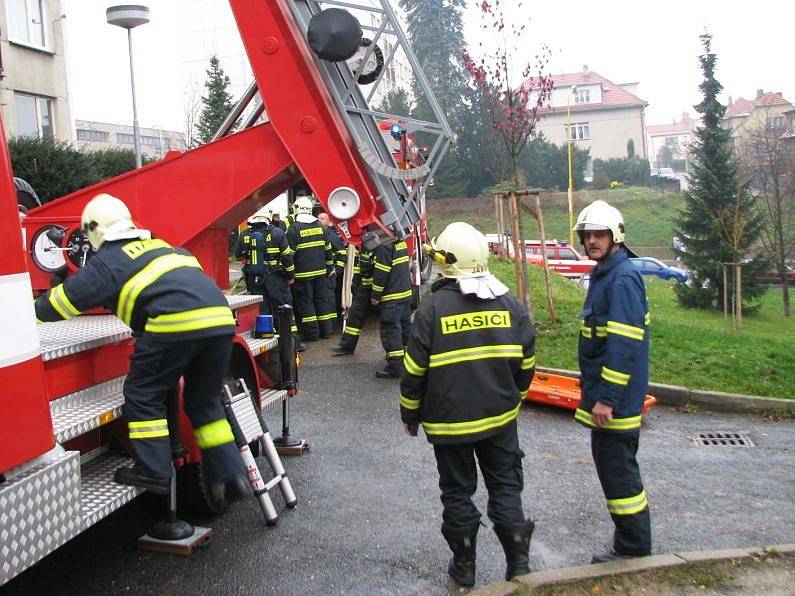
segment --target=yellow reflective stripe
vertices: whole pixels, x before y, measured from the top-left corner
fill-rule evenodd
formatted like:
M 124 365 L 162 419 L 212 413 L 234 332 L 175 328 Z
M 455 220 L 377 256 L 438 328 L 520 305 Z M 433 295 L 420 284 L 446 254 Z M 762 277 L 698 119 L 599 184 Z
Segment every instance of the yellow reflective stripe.
M 402 250 L 407 249 L 407 245 L 405 241 L 402 241 L 395 244 L 395 250 L 398 251 Z
M 592 331 L 591 327 L 586 326 L 582 326 L 581 328 L 581 332 L 584 337 L 588 338 L 592 338 Z
M 296 247 L 296 251 L 308 248 L 322 246 L 320 247 L 325 247 L 325 242 L 321 240 L 317 240 L 319 241 L 314 241 L 298 243 Z
M 274 254 L 277 255 L 281 252 L 279 248 L 277 247 L 271 247 L 266 249 L 266 253 L 270 254 Z
M 380 263 L 376 262 L 374 266 L 378 269 L 383 271 L 388 272 L 391 270 L 391 266 L 384 265 Z
M 51 289 L 48 300 L 52 307 L 65 319 L 71 318 L 80 314 L 80 311 L 71 303 L 66 294 L 62 283 L 61 284 Z
M 290 247 L 288 246 L 279 252 L 283 255 L 288 255 L 292 254 L 292 251 Z
M 520 391 L 520 397 L 522 400 L 526 399 L 529 392 L 529 385 L 528 388 L 522 391 Z
M 422 422 L 423 427 L 427 435 L 459 435 L 480 433 L 509 423 L 517 418 L 521 405 L 521 401 L 516 407 L 503 414 L 496 416 L 473 421 L 450 423 L 432 423 Z
M 317 322 L 319 317 L 315 316 L 306 316 L 308 317 L 303 317 L 301 320 L 302 323 L 309 322 Z
M 223 326 L 235 326 L 236 322 L 230 308 L 225 306 L 201 308 L 149 318 L 145 326 L 145 331 L 153 333 L 171 333 L 191 331 Z
M 352 327 L 353 326 L 347 325 L 346 325 L 344 333 L 353 336 L 359 336 L 361 333 L 361 329 Z
M 317 320 L 321 321 L 323 320 L 327 320 L 336 319 L 337 317 L 337 313 L 332 313 L 328 314 L 322 315 L 317 316 Z
M 575 415 L 575 419 L 586 424 L 588 426 L 605 430 L 632 430 L 641 427 L 641 415 L 623 418 L 614 418 L 608 423 L 600 427 L 596 426 L 592 419 L 592 415 L 587 411 L 577 408 Z
M 323 228 L 318 226 L 319 227 L 314 227 L 301 230 L 298 234 L 302 237 L 315 236 L 324 234 Z
M 287 267 L 285 267 L 285 271 L 294 271 L 295 269 L 295 268 L 294 264 Z
M 631 497 L 618 499 L 607 499 L 607 507 L 610 513 L 618 515 L 631 515 L 644 510 L 648 505 L 645 490 L 637 495 Z
M 405 408 L 411 410 L 415 410 L 419 409 L 421 404 L 421 400 L 417 399 L 411 399 L 402 395 L 401 394 L 400 401 L 400 405 Z
M 424 376 L 427 371 L 427 367 L 422 367 L 417 364 L 411 356 L 407 350 L 404 357 L 404 366 L 407 372 L 415 376 Z
M 199 448 L 206 449 L 229 443 L 234 441 L 234 436 L 231 428 L 226 418 L 223 418 L 197 428 L 194 431 Z
M 326 269 L 318 269 L 320 270 L 315 270 L 303 272 L 299 272 L 295 274 L 295 278 L 302 278 L 315 277 L 326 274 Z
M 536 363 L 536 357 L 534 354 L 534 356 L 527 358 L 526 358 L 522 361 L 521 368 L 523 370 L 528 370 L 534 367 Z
M 129 326 L 131 321 L 136 301 L 141 292 L 163 275 L 177 268 L 188 267 L 202 269 L 196 257 L 176 254 L 168 254 L 154 259 L 125 283 L 119 295 L 119 299 L 116 311 L 117 316 Z
M 134 421 L 128 422 L 129 439 L 142 439 L 162 437 L 166 437 L 169 435 L 167 419 L 158 419 L 154 420 Z
M 596 337 L 605 337 L 607 336 L 607 332 L 608 330 L 606 326 L 597 326 L 593 329 L 595 329 L 595 333 Z
M 607 321 L 607 332 L 642 341 L 644 337 L 645 329 L 613 321 Z
M 392 261 L 392 266 L 403 263 L 407 263 L 409 261 L 409 257 L 407 256 L 404 256 L 396 258 Z
M 523 358 L 523 350 L 521 345 L 515 344 L 509 345 L 489 345 L 457 350 L 431 355 L 429 361 L 429 367 L 437 367 L 461 362 L 491 358 Z
M 298 329 L 297 325 L 293 324 L 292 324 L 290 328 L 291 332 L 297 332 L 298 330 Z
M 645 316 L 645 318 L 644 322 L 646 326 L 650 325 L 650 314 L 648 311 Z
M 631 375 L 612 370 L 603 365 L 601 375 L 602 378 L 608 381 L 619 385 L 626 386 L 630 380 L 630 376 Z
M 384 301 L 404 299 L 403 298 L 411 297 L 412 292 L 411 290 L 407 290 L 403 292 L 389 294 L 382 296 L 381 300 Z
M 387 356 L 391 358 L 403 357 L 404 355 L 404 351 L 405 350 L 401 349 L 399 350 L 395 350 L 387 352 Z
M 383 288 L 385 287 L 374 284 L 372 284 L 372 289 L 376 291 L 377 292 L 381 292 L 385 289 Z

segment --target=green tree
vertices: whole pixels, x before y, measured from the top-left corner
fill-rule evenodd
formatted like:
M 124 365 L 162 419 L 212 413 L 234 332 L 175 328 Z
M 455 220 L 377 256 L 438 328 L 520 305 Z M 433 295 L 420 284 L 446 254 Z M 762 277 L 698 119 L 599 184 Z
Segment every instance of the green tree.
M 403 88 L 398 88 L 387 93 L 377 107 L 378 110 L 392 114 L 403 115 L 411 114 L 413 110 L 413 104 L 410 96 Z
M 202 108 L 196 128 L 198 140 L 202 143 L 209 142 L 233 107 L 232 95 L 227 90 L 231 82 L 221 66 L 218 57 L 214 55 L 210 59 L 210 66 L 206 72 L 207 78 L 205 85 L 205 95 L 201 98 Z
M 690 177 L 690 192 L 685 193 L 685 207 L 676 220 L 677 235 L 684 239 L 686 250 L 677 252 L 691 273 L 690 282 L 677 285 L 676 290 L 680 303 L 686 306 L 704 308 L 723 308 L 723 263 L 743 262 L 742 302 L 758 298 L 766 287 L 753 279 L 766 268 L 764 258 L 754 252 L 760 237 L 762 221 L 747 182 L 741 182 L 733 155 L 731 130 L 720 126 L 726 109 L 717 99 L 722 87 L 715 77 L 716 54 L 711 51 L 711 35 L 706 33 L 700 37 L 704 50 L 699 59 L 704 78 L 700 86 L 703 98 L 696 108 L 702 117 L 702 125 L 696 130 L 696 141 L 692 148 L 693 171 Z
M 547 189 L 557 188 L 564 189 L 568 187 L 568 148 L 565 143 L 559 146 L 547 140 L 542 132 L 528 143 L 520 158 L 520 165 L 528 186 Z M 589 149 L 582 150 L 572 143 L 572 163 L 574 188 L 581 188 L 585 186 L 584 175 L 589 156 Z
M 610 181 L 617 181 L 638 186 L 644 186 L 648 184 L 650 176 L 650 167 L 648 161 L 637 156 L 630 158 L 613 158 L 606 160 L 598 159 L 594 160 L 594 172 L 600 171 L 604 172 Z
M 465 45 L 461 12 L 466 6 L 465 0 L 400 0 L 400 6 L 405 11 L 408 28 L 407 32 L 415 54 L 430 86 L 457 139 L 446 155 L 434 177 L 434 186 L 430 187 L 428 193 L 429 198 L 446 196 L 459 197 L 466 195 L 469 185 L 468 173 L 471 169 L 469 146 L 472 106 L 467 96 L 466 76 L 460 54 Z M 421 120 L 431 119 L 432 111 L 416 80 L 413 85 L 413 94 L 417 101 L 413 115 Z M 426 146 L 430 141 L 427 135 L 417 134 L 418 142 Z
M 635 156 L 635 146 L 634 141 L 631 137 L 627 142 L 627 157 L 631 159 Z

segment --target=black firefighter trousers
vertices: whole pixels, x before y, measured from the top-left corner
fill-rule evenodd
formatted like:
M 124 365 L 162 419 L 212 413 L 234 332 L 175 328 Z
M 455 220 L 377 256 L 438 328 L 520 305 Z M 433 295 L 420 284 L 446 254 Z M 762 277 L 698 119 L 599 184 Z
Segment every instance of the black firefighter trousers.
M 167 422 L 167 401 L 178 385 L 180 378 L 184 378 L 184 407 L 196 434 L 209 478 L 214 482 L 228 482 L 245 471 L 220 399 L 223 375 L 228 371 L 232 348 L 232 337 L 228 335 L 181 341 L 166 342 L 146 335 L 137 339 L 131 359 L 131 367 L 124 384 L 125 407 L 133 453 L 144 474 L 157 478 L 170 478 L 172 474 L 172 453 Z
M 398 371 L 402 370 L 402 363 L 404 355 L 404 350 L 409 338 L 411 323 L 411 316 L 410 299 L 401 301 L 381 301 L 380 306 L 380 334 L 381 342 L 390 366 L 396 367 Z
M 274 328 L 279 333 L 278 325 L 279 325 L 278 307 L 285 305 L 292 305 L 292 296 L 287 278 L 281 272 L 273 272 L 265 274 L 264 283 L 264 289 L 263 302 L 260 309 L 261 314 L 268 314 L 273 316 Z M 296 333 L 298 330 L 294 319 L 291 328 L 292 332 Z
M 363 328 L 371 309 L 371 286 L 359 285 L 354 292 L 352 303 L 347 316 L 344 330 L 339 343 L 340 347 L 347 351 L 355 351 L 360 336 Z
M 443 508 L 443 524 L 453 530 L 465 531 L 480 523 L 481 513 L 471 500 L 477 488 L 477 473 L 475 455 L 488 492 L 487 515 L 494 524 L 510 524 L 525 521 L 521 496 L 524 484 L 522 461 L 524 454 L 519 446 L 517 428 L 515 421 L 494 435 L 476 442 L 457 444 L 434 444 Z
M 633 556 L 645 556 L 651 554 L 651 537 L 649 508 L 636 457 L 639 441 L 639 431 L 628 433 L 618 433 L 609 431 L 591 430 L 591 448 L 596 469 L 615 528 L 613 549 L 618 553 Z
M 304 341 L 317 341 L 318 336 L 325 337 L 331 336 L 334 330 L 336 315 L 333 302 L 333 291 L 329 286 L 328 276 L 324 274 L 313 278 L 296 280 L 293 286 L 293 290 L 295 301 L 295 307 L 300 318 L 301 336 Z

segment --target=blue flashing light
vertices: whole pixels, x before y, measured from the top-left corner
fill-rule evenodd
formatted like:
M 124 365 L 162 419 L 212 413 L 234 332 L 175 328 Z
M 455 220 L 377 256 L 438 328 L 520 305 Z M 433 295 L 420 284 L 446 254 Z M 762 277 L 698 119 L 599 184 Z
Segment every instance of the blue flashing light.
M 400 140 L 405 133 L 405 129 L 401 126 L 397 124 L 392 124 L 390 129 L 390 133 L 395 140 Z

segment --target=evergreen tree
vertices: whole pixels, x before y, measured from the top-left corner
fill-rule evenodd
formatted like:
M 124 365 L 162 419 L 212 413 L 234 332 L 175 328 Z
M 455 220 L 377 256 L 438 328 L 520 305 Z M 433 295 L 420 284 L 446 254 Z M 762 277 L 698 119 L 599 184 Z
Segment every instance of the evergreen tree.
M 207 79 L 205 83 L 206 94 L 200 99 L 203 106 L 197 125 L 197 137 L 201 143 L 209 142 L 233 107 L 232 95 L 227 90 L 231 82 L 221 66 L 217 56 L 211 56 L 210 65 L 207 71 Z
M 428 196 L 462 197 L 467 193 L 470 167 L 468 160 L 468 125 L 471 115 L 471 105 L 467 100 L 466 74 L 461 61 L 461 54 L 465 44 L 462 21 L 462 11 L 466 5 L 465 0 L 400 0 L 400 5 L 406 14 L 409 38 L 420 65 L 457 139 L 444 158 L 434 177 L 435 185 L 429 188 Z M 431 119 L 432 111 L 416 80 L 413 85 L 413 93 L 417 103 L 413 116 L 424 120 Z M 433 141 L 420 133 L 417 141 L 426 146 Z
M 377 107 L 378 111 L 399 115 L 408 115 L 412 113 L 413 108 L 411 98 L 407 92 L 403 88 L 398 88 L 388 92 L 383 98 L 381 102 Z
M 733 158 L 731 130 L 720 125 L 726 109 L 717 99 L 722 87 L 715 77 L 716 56 L 711 50 L 711 35 L 706 33 L 701 36 L 704 51 L 699 59 L 704 78 L 700 88 L 704 99 L 695 107 L 702 116 L 702 125 L 696 130 L 696 141 L 693 147 L 693 172 L 690 177 L 690 192 L 685 193 L 685 206 L 677 219 L 678 234 L 685 242 L 686 250 L 678 253 L 691 273 L 691 281 L 677 285 L 676 290 L 680 303 L 686 306 L 704 308 L 723 308 L 723 263 L 743 262 L 743 301 L 756 299 L 766 288 L 753 280 L 766 266 L 762 257 L 752 255 L 760 237 L 761 221 L 747 182 L 740 181 L 737 164 Z

